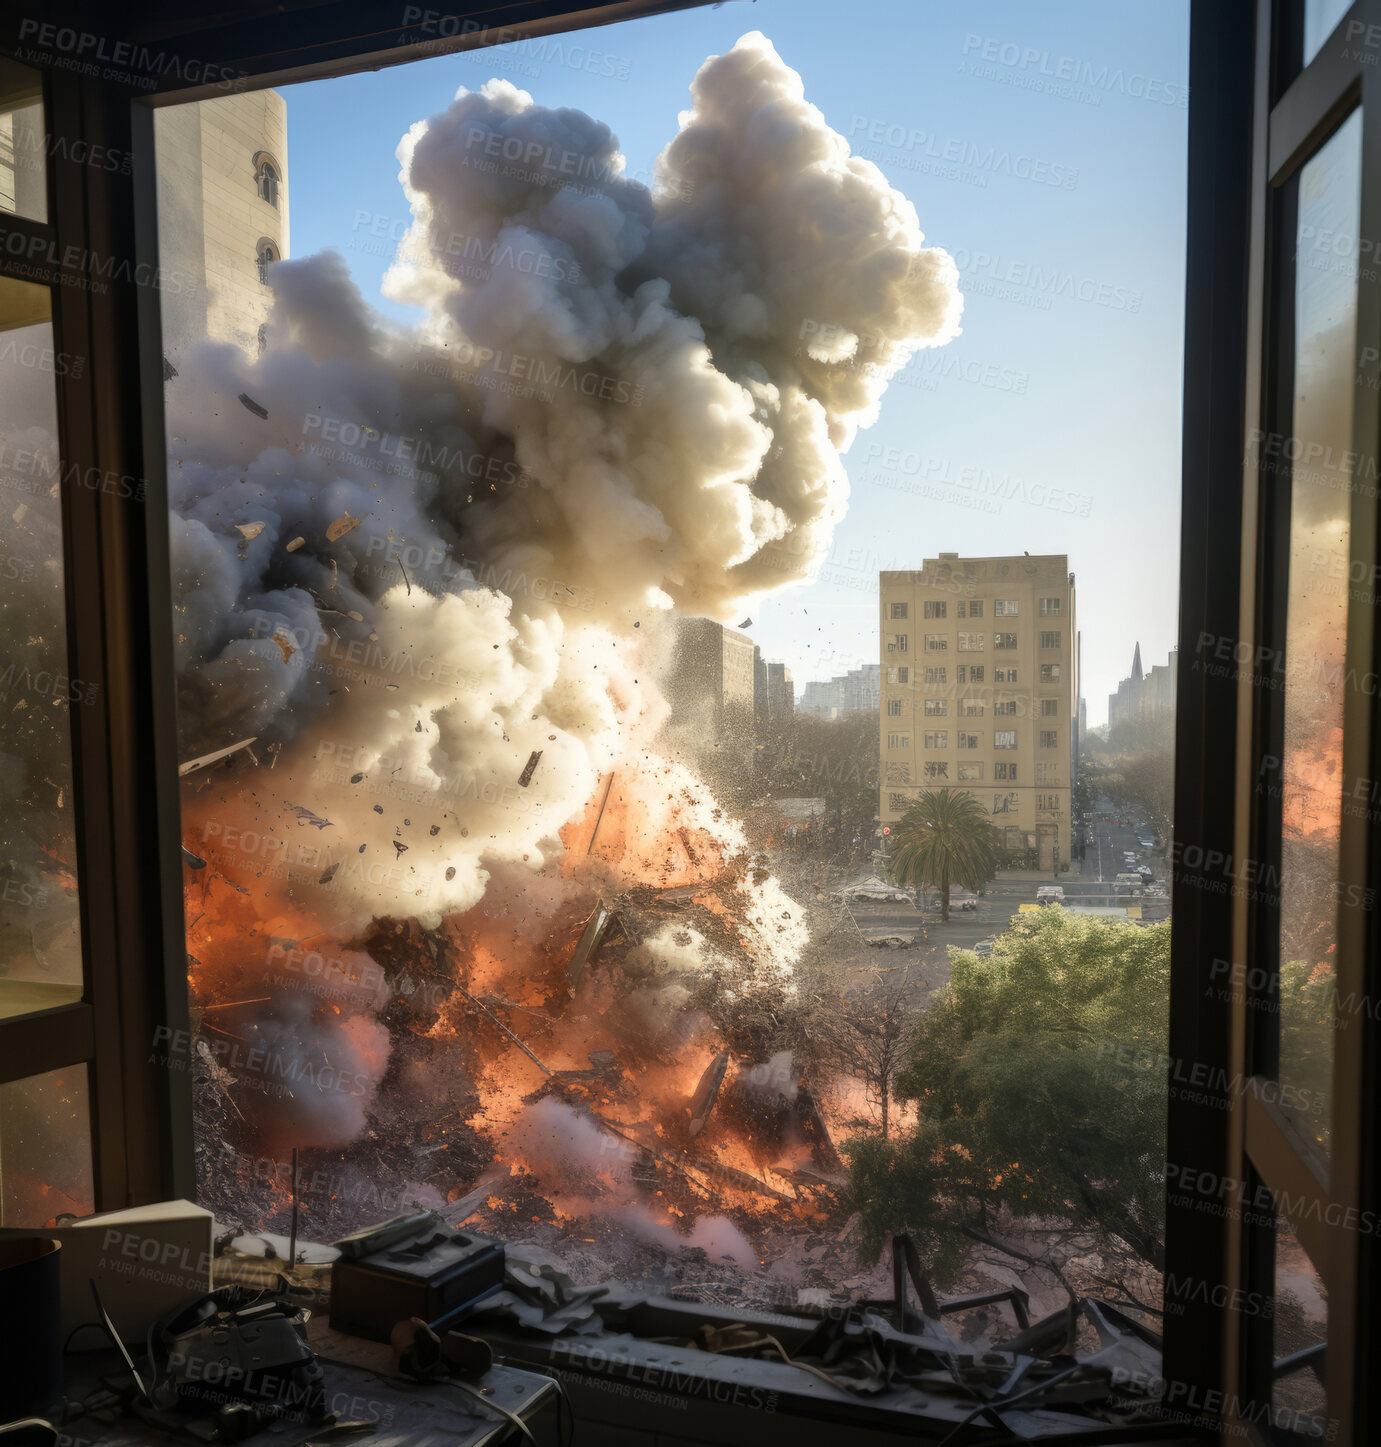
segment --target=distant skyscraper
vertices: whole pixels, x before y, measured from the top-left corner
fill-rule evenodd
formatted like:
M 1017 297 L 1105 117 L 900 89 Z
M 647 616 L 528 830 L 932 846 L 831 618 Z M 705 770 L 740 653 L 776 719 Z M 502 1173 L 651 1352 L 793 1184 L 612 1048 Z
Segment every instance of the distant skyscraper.
M 845 713 L 861 711 L 875 711 L 879 708 L 881 668 L 879 664 L 866 664 L 861 667 L 827 681 L 813 681 L 806 684 L 797 705 L 799 711 L 827 718 L 833 718 Z
M 782 663 L 768 661 L 766 665 L 767 679 L 767 708 L 769 721 L 774 725 L 788 721 L 794 712 L 794 687 L 790 670 Z
M 663 689 L 678 721 L 688 727 L 705 729 L 721 740 L 731 736 L 746 740 L 752 732 L 754 717 L 754 676 L 755 646 L 749 637 L 707 618 L 679 618 L 674 621 L 674 657 Z
M 1144 674 L 1138 641 L 1135 647 L 1130 675 L 1119 683 L 1117 690 L 1108 696 L 1108 724 L 1110 729 L 1121 723 L 1137 718 L 1150 719 L 1174 714 L 1177 694 L 1177 652 L 1171 649 L 1166 665 L 1153 665 L 1149 674 Z

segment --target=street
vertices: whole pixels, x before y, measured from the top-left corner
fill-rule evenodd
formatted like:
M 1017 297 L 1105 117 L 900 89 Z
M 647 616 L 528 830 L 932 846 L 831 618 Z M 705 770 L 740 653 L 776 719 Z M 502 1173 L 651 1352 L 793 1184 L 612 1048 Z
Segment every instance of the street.
M 1118 873 L 1125 871 L 1123 852 L 1130 849 L 1153 870 L 1155 883 L 1165 883 L 1167 874 L 1163 857 L 1157 850 L 1142 850 L 1137 836 L 1149 837 L 1135 815 L 1101 799 L 1093 810 L 1093 840 L 1086 845 L 1085 858 L 1056 880 L 1051 874 L 1028 871 L 1002 871 L 986 885 L 974 911 L 952 909 L 949 924 L 941 924 L 938 913 L 916 911 L 912 906 L 896 904 L 855 904 L 850 910 L 865 939 L 894 934 L 917 937 L 917 943 L 934 949 L 952 946 L 966 949 L 1007 929 L 1022 903 L 1034 903 L 1039 886 L 1057 882 L 1064 890 L 1066 904 L 1105 907 L 1117 906 L 1113 884 Z M 1142 898 L 1142 917 L 1157 920 L 1169 917 L 1169 900 Z

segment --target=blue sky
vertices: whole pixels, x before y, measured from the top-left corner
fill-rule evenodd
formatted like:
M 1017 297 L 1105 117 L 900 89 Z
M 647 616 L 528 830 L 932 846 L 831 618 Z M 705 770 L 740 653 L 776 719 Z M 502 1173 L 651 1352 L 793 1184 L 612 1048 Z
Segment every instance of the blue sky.
M 693 71 L 748 30 L 761 29 L 804 80 L 808 99 L 915 204 L 927 240 L 957 256 L 965 299 L 963 335 L 943 350 L 921 353 L 885 395 L 878 423 L 860 435 L 845 460 L 852 487 L 851 506 L 817 582 L 773 597 L 755 610 L 751 635 L 802 684 L 877 659 L 876 571 L 911 567 L 941 551 L 972 555 L 1067 552 L 1077 583 L 1088 721 L 1098 724 L 1139 640 L 1146 665 L 1163 660 L 1176 639 L 1189 0 L 1049 0 L 1045 4 L 899 0 L 729 0 L 724 5 L 595 29 L 540 48 L 523 44 L 287 88 L 292 255 L 334 246 L 345 255 L 367 298 L 397 317 L 407 313 L 378 296 L 393 246 L 356 221 L 361 211 L 407 225 L 394 147 L 407 128 L 495 74 L 512 80 L 544 105 L 581 107 L 616 130 L 631 172 L 649 178 L 656 154 L 674 134 Z

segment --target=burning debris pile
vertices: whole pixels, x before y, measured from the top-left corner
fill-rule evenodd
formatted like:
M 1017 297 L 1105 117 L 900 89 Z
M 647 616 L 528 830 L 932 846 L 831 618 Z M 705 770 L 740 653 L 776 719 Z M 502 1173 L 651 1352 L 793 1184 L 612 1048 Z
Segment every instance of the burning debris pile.
M 840 1173 L 805 1041 L 790 1037 L 795 972 L 810 935 L 804 915 L 667 737 L 656 620 L 673 613 L 734 616 L 753 595 L 805 577 L 847 502 L 841 454 L 914 349 L 958 333 L 957 271 L 945 252 L 925 248 L 913 208 L 806 103 L 800 79 L 756 33 L 702 66 L 652 192 L 628 179 L 609 128 L 494 80 L 413 129 L 398 148 L 413 219 L 385 288 L 424 310 L 417 329 L 399 330 L 368 309 L 333 253 L 274 266 L 275 307 L 259 359 L 211 345 L 178 359 L 168 386 L 180 705 L 184 782 L 188 941 L 206 1199 L 269 1221 L 288 1198 L 281 1170 L 254 1171 L 298 1147 L 326 1180 L 318 1229 L 359 1224 L 404 1190 L 425 1203 L 476 1201 L 493 1220 L 615 1221 L 650 1240 L 706 1231 L 747 1262 L 757 1256 L 725 1211 L 822 1215 L 817 1198 Z M 377 1203 L 355 1200 L 359 1178 L 375 1183 Z
M 775 1216 L 818 1227 L 830 1219 L 843 1168 L 808 1066 L 810 1051 L 793 1024 L 797 1006 L 795 968 L 807 939 L 803 910 L 786 897 L 755 855 L 726 856 L 713 840 L 676 825 L 674 856 L 659 875 L 628 853 L 623 792 L 612 776 L 566 833 L 565 873 L 499 870 L 482 904 L 430 926 L 413 917 L 379 917 L 334 957 L 321 956 L 315 940 L 276 936 L 261 943 L 244 896 L 209 871 L 193 896 L 189 939 L 199 975 L 233 967 L 236 986 L 200 1020 L 211 1050 L 200 1100 L 207 1197 L 225 1212 L 248 1207 L 270 1227 L 287 1219 L 291 1181 L 279 1170 L 266 1203 L 255 1198 L 257 1162 L 220 1141 L 253 1139 L 281 1157 L 323 1125 L 320 1094 L 336 1092 L 335 1142 L 305 1154 L 304 1229 L 328 1236 L 374 1212 L 417 1203 L 478 1213 L 474 1219 L 501 1235 L 550 1226 L 550 1237 L 595 1244 L 593 1220 L 663 1251 L 710 1238 L 745 1268 L 760 1260 L 747 1232 Z M 323 1006 L 350 1043 L 349 1051 L 312 1040 Z M 358 1081 L 370 1078 L 358 1055 L 387 1058 L 366 1102 Z M 310 1049 L 322 1068 L 294 1074 L 291 1064 Z M 244 961 L 274 960 L 270 973 L 251 978 Z M 268 1024 L 256 1016 L 267 989 L 275 1006 Z

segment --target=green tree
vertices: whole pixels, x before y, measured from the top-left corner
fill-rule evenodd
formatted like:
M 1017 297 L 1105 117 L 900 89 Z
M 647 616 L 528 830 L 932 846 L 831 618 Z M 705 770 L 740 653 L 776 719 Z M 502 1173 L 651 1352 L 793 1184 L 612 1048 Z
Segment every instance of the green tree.
M 1340 995 L 1335 971 L 1328 960 L 1295 960 L 1282 963 L 1278 977 L 1279 1049 L 1279 1078 L 1289 1083 L 1296 1127 L 1327 1151 L 1331 1134 L 1329 1104 L 1332 1091 L 1332 1068 L 1338 1032 L 1359 1025 L 1358 998 Z M 1334 952 L 1331 943 L 1323 949 L 1329 957 Z
M 913 1036 L 909 1062 L 897 1078 L 897 1097 L 916 1101 L 917 1126 L 896 1142 L 865 1135 L 849 1141 L 851 1205 L 861 1213 L 864 1254 L 875 1261 L 890 1232 L 910 1232 L 938 1277 L 955 1264 L 970 1239 L 992 1241 L 993 1218 L 1002 1207 L 1018 1218 L 1055 1218 L 1117 1237 L 1141 1258 L 1161 1270 L 1166 1108 L 1170 925 L 1138 926 L 1048 909 L 1024 919 L 999 938 L 989 959 L 956 950 L 949 983 Z
M 950 889 L 955 884 L 976 891 L 996 873 L 999 839 L 977 799 L 970 792 L 945 789 L 924 791 L 899 822 L 894 832 L 894 846 L 887 868 L 893 882 L 908 885 L 930 884 L 940 890 L 942 923 L 949 920 Z

